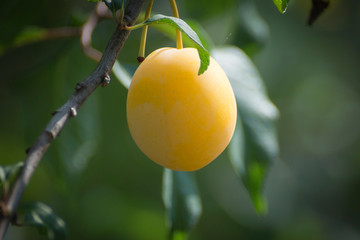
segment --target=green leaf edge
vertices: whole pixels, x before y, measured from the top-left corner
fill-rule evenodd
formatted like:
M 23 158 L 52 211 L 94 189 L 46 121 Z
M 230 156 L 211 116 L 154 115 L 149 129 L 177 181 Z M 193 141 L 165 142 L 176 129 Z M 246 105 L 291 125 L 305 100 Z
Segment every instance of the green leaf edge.
M 171 209 L 175 206 L 172 204 L 176 204 L 176 200 L 174 203 L 171 198 L 174 196 L 174 187 L 176 187 L 176 178 L 180 177 L 174 175 L 179 174 L 195 174 L 191 172 L 181 172 L 175 171 L 165 168 L 164 167 L 162 183 L 163 184 L 162 188 L 162 198 L 166 211 L 166 219 L 169 230 L 168 235 L 168 240 L 185 240 L 196 225 L 202 213 L 202 206 L 201 199 L 196 182 L 194 175 L 189 175 L 186 177 L 187 179 L 185 182 L 189 183 L 189 181 L 193 183 L 193 189 L 197 194 L 192 196 L 192 200 L 196 205 L 198 204 L 197 208 L 196 219 L 185 229 L 178 229 L 174 228 L 172 220 L 169 219 Z M 183 194 L 185 194 L 184 189 L 177 189 Z M 182 180 L 180 184 L 185 184 Z
M 280 13 L 284 14 L 286 12 L 288 5 L 289 0 L 273 0 L 273 2 L 276 6 L 278 9 Z
M 247 191 L 251 199 L 253 205 L 256 212 L 259 216 L 265 216 L 268 212 L 268 206 L 267 199 L 264 192 L 264 187 L 269 169 L 272 161 L 265 164 L 261 161 L 255 161 L 247 164 L 243 161 L 238 161 L 238 159 L 243 157 L 239 151 L 245 151 L 243 150 L 238 150 L 245 146 L 240 143 L 247 140 L 244 135 L 243 122 L 243 118 L 240 113 L 241 111 L 238 103 L 238 99 L 236 99 L 238 106 L 238 117 L 234 134 L 232 139 L 227 149 L 228 156 L 231 163 L 236 174 L 239 178 L 243 184 Z M 213 50 L 218 50 L 225 49 L 229 47 L 240 50 L 251 62 L 253 67 L 257 68 L 252 62 L 250 58 L 239 48 L 235 46 L 224 46 Z M 278 112 L 277 110 L 271 118 L 271 121 L 274 121 L 278 119 Z M 213 53 L 216 61 L 221 65 L 216 56 L 218 56 Z M 262 179 L 258 178 L 260 175 Z M 224 69 L 225 73 L 227 71 Z
M 4 165 L 6 166 L 0 165 L 0 186 L 6 182 L 10 180 L 9 179 L 19 172 L 24 165 L 24 162 L 21 161 L 11 165 Z
M 65 239 L 66 231 L 66 224 L 64 220 L 56 214 L 54 210 L 48 205 L 42 202 L 38 201 L 39 202 L 34 202 L 28 203 L 20 207 L 20 211 L 24 216 L 22 224 L 25 226 L 34 227 L 38 229 L 41 234 L 46 234 L 49 240 Z M 47 221 L 42 221 L 50 215 L 56 222 L 57 226 L 53 225 L 49 225 Z M 39 218 L 33 218 L 34 213 Z M 48 214 L 49 215 L 44 215 L 44 212 Z
M 176 28 L 181 31 L 195 43 L 195 46 L 198 51 L 201 63 L 199 68 L 198 75 L 200 75 L 206 71 L 210 62 L 210 55 L 208 51 L 203 45 L 200 39 L 197 34 L 186 22 L 179 18 L 168 16 L 167 16 L 160 14 L 156 14 L 148 19 L 142 23 L 141 23 L 137 26 L 140 27 L 147 25 L 156 24 L 167 24 Z
M 239 162 L 238 158 L 241 158 L 239 151 L 239 149 L 245 147 L 240 144 L 244 141 L 242 121 L 238 113 L 238 118 L 234 134 L 232 139 L 228 147 L 227 152 L 229 159 L 234 171 L 241 181 L 246 189 L 252 201 L 252 203 L 257 214 L 261 216 L 265 216 L 268 211 L 268 206 L 266 197 L 264 195 L 264 182 L 257 183 L 256 186 L 252 185 L 253 181 L 248 178 L 253 176 L 254 171 L 259 170 L 256 165 L 248 166 L 242 165 L 242 161 Z M 248 174 L 244 175 L 242 171 L 248 171 Z M 244 151 L 243 149 L 240 151 Z

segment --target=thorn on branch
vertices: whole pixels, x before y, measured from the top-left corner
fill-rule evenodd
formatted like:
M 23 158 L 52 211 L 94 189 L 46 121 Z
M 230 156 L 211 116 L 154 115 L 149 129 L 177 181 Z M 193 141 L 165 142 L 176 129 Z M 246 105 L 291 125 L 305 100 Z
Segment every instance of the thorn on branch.
M 77 91 L 81 91 L 80 90 L 86 87 L 86 84 L 82 82 L 78 82 L 75 87 L 76 92 Z
M 77 115 L 77 111 L 75 107 L 73 107 L 70 109 L 70 113 L 71 117 L 76 117 Z
M 31 147 L 27 147 L 29 148 L 26 148 L 25 153 L 28 154 L 29 154 L 30 150 L 31 152 Z
M 109 74 L 106 74 L 102 82 L 102 86 L 104 87 L 108 85 L 109 84 L 111 79 L 110 78 Z
M 56 137 L 60 135 L 60 132 L 56 134 L 57 133 L 47 130 L 45 131 L 46 137 L 46 138 L 50 139 L 48 140 L 51 141 L 56 138 Z
M 51 114 L 53 117 L 57 112 L 58 114 L 58 110 L 54 110 Z

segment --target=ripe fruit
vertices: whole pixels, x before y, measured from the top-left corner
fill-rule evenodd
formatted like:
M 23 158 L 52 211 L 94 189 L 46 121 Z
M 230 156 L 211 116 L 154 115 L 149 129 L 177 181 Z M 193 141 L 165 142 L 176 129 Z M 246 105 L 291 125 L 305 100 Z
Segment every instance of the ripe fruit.
M 177 49 L 173 48 L 161 48 L 152 53 L 140 64 L 133 77 L 127 96 L 127 119 L 131 135 L 139 148 L 153 161 L 172 170 L 185 171 L 193 171 L 203 167 L 215 159 L 227 146 L 233 134 L 236 122 L 237 111 L 234 94 L 228 79 L 220 66 L 211 58 L 209 67 L 202 75 L 198 76 L 200 61 L 196 48 Z

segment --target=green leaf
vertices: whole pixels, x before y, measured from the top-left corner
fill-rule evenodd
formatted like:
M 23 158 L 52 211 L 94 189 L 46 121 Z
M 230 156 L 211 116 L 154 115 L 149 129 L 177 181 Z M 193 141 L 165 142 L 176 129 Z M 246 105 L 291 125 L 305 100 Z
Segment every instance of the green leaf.
M 200 197 L 197 188 L 194 175 L 194 172 L 187 172 L 173 171 L 168 169 L 164 169 L 163 186 L 163 200 L 167 214 L 167 221 L 169 229 L 169 239 L 174 240 L 182 240 L 186 239 L 189 233 L 193 228 L 197 222 L 201 214 L 202 209 Z
M 240 1 L 238 9 L 235 13 L 237 22 L 236 27 L 234 34 L 232 43 L 242 48 L 247 54 L 252 55 L 258 52 L 261 48 L 265 46 L 269 39 L 269 28 L 266 22 L 259 13 L 254 2 L 255 1 L 250 1 Z
M 94 2 L 103 1 L 106 5 L 113 13 L 117 11 L 117 10 L 121 10 L 124 6 L 124 9 L 127 5 L 129 1 L 130 0 L 87 0 Z
M 118 10 L 122 8 L 122 0 L 102 0 L 106 5 L 112 12 L 116 12 Z
M 191 19 L 187 19 L 186 21 L 189 26 L 196 32 L 199 38 L 205 49 L 210 50 L 215 46 L 215 44 L 211 38 L 210 36 L 199 22 L 195 20 Z
M 0 164 L 0 184 L 6 181 L 9 181 L 9 179 L 15 176 L 20 170 L 23 166 L 23 162 L 22 161 L 12 165 L 2 166 Z
M 200 39 L 202 44 L 203 44 L 204 48 L 208 50 L 214 47 L 214 43 L 210 36 L 209 36 L 205 30 L 201 25 L 201 24 L 196 21 L 191 19 L 187 19 L 186 21 L 189 26 L 195 31 Z M 152 25 L 152 28 L 160 32 L 168 37 L 173 40 L 176 40 L 176 34 L 172 26 L 164 24 L 156 24 Z M 190 39 L 186 37 L 187 38 L 183 38 L 183 42 L 184 46 L 192 46 L 194 42 Z
M 229 146 L 229 151 L 230 159 L 236 172 L 241 178 L 251 197 L 256 210 L 260 214 L 265 214 L 266 210 L 266 202 L 263 196 L 263 187 L 268 170 L 272 162 L 278 158 L 278 144 L 275 124 L 278 117 L 278 110 L 268 98 L 264 84 L 254 65 L 246 54 L 237 47 L 229 46 L 216 49 L 212 52 L 214 59 L 222 66 L 230 81 L 235 94 L 239 116 L 234 136 Z
M 16 46 L 20 46 L 31 43 L 36 42 L 44 38 L 44 36 L 46 33 L 46 29 L 40 27 L 34 26 L 27 26 L 29 27 L 25 27 L 17 36 L 14 40 L 13 45 Z
M 66 225 L 64 221 L 59 217 L 55 213 L 49 206 L 43 203 L 39 202 L 28 204 L 20 208 L 19 212 L 23 214 L 23 221 L 22 219 L 24 225 L 36 227 L 42 233 L 47 234 L 49 240 L 54 240 L 65 239 L 66 231 Z
M 0 45 L 0 56 L 10 49 L 17 47 L 20 47 L 24 45 L 34 43 L 44 39 L 46 35 L 46 29 L 40 27 L 34 26 L 27 26 L 19 32 L 19 34 L 9 43 L 5 45 Z
M 289 0 L 273 0 L 274 3 L 278 9 L 281 13 L 285 13 L 287 9 Z
M 205 72 L 210 62 L 210 57 L 209 53 L 205 47 L 203 45 L 200 39 L 196 33 L 186 22 L 181 19 L 174 17 L 167 16 L 160 14 L 158 14 L 151 17 L 142 23 L 138 24 L 136 28 L 141 27 L 145 25 L 156 24 L 167 24 L 174 27 L 183 32 L 187 36 L 195 43 L 195 47 L 197 48 L 201 63 L 200 68 L 198 73 L 199 75 Z
M 115 76 L 122 85 L 127 89 L 129 88 L 131 81 L 131 77 L 130 75 L 124 67 L 116 60 L 113 67 L 112 71 Z

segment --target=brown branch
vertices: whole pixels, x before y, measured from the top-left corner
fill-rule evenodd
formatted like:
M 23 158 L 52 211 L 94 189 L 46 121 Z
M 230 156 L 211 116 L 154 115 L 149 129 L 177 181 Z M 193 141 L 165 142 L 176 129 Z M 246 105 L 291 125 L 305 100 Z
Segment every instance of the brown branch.
M 92 93 L 99 86 L 107 79 L 112 67 L 130 32 L 124 29 L 119 24 L 111 37 L 100 61 L 96 68 L 89 77 L 77 85 L 74 93 L 62 107 L 56 111 L 48 124 L 32 146 L 30 147 L 22 169 L 13 186 L 7 198 L 3 200 L 5 205 L 2 210 L 2 216 L 0 216 L 0 240 L 3 239 L 9 226 L 11 220 L 16 210 L 22 195 L 42 157 L 51 143 L 58 135 L 70 118 L 77 116 L 77 111 L 86 100 Z M 133 25 L 140 13 L 146 0 L 131 0 L 126 8 L 123 23 L 126 25 Z
M 107 7 L 104 2 L 99 2 L 96 8 L 85 23 L 84 24 L 81 29 L 81 37 L 80 41 L 85 55 L 94 60 L 98 62 L 99 62 L 102 56 L 102 53 L 96 49 L 92 47 L 92 39 L 93 32 L 98 23 L 101 19 L 109 19 L 113 18 L 113 16 L 111 12 Z M 116 16 L 119 17 L 119 11 Z
M 86 55 L 90 58 L 98 62 L 101 58 L 102 57 L 102 53 L 92 47 L 92 42 L 91 38 L 94 30 L 99 20 L 99 16 L 98 12 L 99 6 L 103 6 L 106 4 L 102 3 L 99 3 L 96 9 L 91 15 L 85 23 L 82 28 L 81 35 L 81 39 L 80 39 L 83 50 L 85 54 Z
M 81 32 L 81 29 L 78 27 L 58 27 L 60 28 L 55 28 L 46 30 L 44 33 L 43 38 L 38 40 L 38 41 L 43 40 L 48 40 L 62 38 L 67 38 L 80 36 Z
M 113 18 L 113 14 L 112 13 L 105 4 L 104 2 L 99 2 L 95 10 L 97 15 L 101 18 L 104 19 L 111 19 Z

